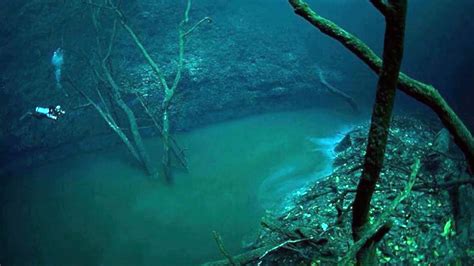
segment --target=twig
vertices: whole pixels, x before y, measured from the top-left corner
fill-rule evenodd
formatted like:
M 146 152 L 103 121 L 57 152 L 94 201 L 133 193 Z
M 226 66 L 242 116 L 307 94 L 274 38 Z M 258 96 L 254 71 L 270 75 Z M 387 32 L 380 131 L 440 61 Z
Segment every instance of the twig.
M 102 5 L 96 4 L 90 1 L 83 1 L 83 3 L 97 8 L 102 9 L 106 9 L 113 10 L 114 8 L 110 6 L 104 5 Z
M 282 225 L 282 224 L 275 220 L 271 220 L 266 218 L 262 218 L 261 225 L 265 228 L 277 233 L 286 238 L 293 239 L 297 239 L 302 238 L 294 232 L 293 232 L 289 230 L 285 230 L 286 227 Z
M 19 120 L 19 121 L 23 121 L 25 118 L 33 115 L 33 112 L 29 111 L 27 112 L 20 117 Z
M 259 266 L 262 264 L 262 259 L 266 256 L 272 252 L 277 250 L 289 244 L 293 244 L 302 242 L 307 241 L 312 239 L 310 238 L 303 238 L 305 239 L 301 239 L 287 240 L 279 244 L 264 252 L 258 259 L 261 260 L 256 264 Z
M 124 143 L 135 159 L 140 162 L 140 158 L 137 151 L 128 138 L 117 124 L 108 111 L 102 108 L 92 100 L 89 96 L 76 86 L 69 76 L 66 76 L 66 80 L 71 86 L 75 90 L 90 103 L 109 126 L 120 138 Z
M 73 107 L 72 109 L 75 110 L 85 108 L 92 106 L 92 105 L 89 101 L 88 103 L 82 104 L 78 106 Z
M 415 191 L 419 191 L 425 189 L 446 189 L 451 188 L 455 186 L 459 186 L 467 184 L 474 184 L 474 178 L 464 178 L 466 179 L 462 179 L 450 181 L 444 183 L 440 183 L 432 186 L 428 185 L 418 185 L 413 187 L 414 192 Z
M 182 150 L 173 136 L 169 136 L 170 139 L 172 144 L 171 147 L 173 153 L 182 167 L 187 170 L 188 170 L 188 165 L 183 148 Z M 156 119 L 154 117 L 150 110 L 148 108 L 143 100 L 143 98 L 139 93 L 135 93 L 136 96 L 139 101 L 147 114 L 153 122 L 155 127 L 158 131 L 159 132 L 161 137 L 163 137 L 163 130 Z
M 412 170 L 409 181 L 402 192 L 393 200 L 391 205 L 387 208 L 377 221 L 375 222 L 366 230 L 362 236 L 352 247 L 340 261 L 340 265 L 349 265 L 350 263 L 361 248 L 365 246 L 370 242 L 376 243 L 387 233 L 390 227 L 389 220 L 390 217 L 397 207 L 410 193 L 413 187 L 421 165 L 420 160 L 416 159 L 413 165 Z
M 229 255 L 229 254 L 224 247 L 223 242 L 220 235 L 215 231 L 213 231 L 213 235 L 216 242 L 220 251 L 228 260 L 230 264 L 234 266 L 237 265 L 233 259 L 233 257 Z
M 201 24 L 207 21 L 209 23 L 213 22 L 211 21 L 213 20 L 209 17 L 205 17 L 199 21 L 192 27 L 190 29 L 183 33 L 183 36 L 186 36 L 190 34 Z
M 358 106 L 354 99 L 346 93 L 337 88 L 333 86 L 328 82 L 323 74 L 323 70 L 322 69 L 318 67 L 317 70 L 319 78 L 319 81 L 327 88 L 329 92 L 341 98 L 349 104 L 353 110 L 353 111 L 358 112 L 359 110 Z
M 234 256 L 233 259 L 239 265 L 245 265 L 251 263 L 252 263 L 256 260 L 267 250 L 271 248 L 270 244 L 269 246 L 265 246 L 251 250 L 247 252 Z M 225 260 L 221 260 L 209 262 L 202 264 L 204 266 L 219 266 L 228 265 L 228 259 L 223 259 Z

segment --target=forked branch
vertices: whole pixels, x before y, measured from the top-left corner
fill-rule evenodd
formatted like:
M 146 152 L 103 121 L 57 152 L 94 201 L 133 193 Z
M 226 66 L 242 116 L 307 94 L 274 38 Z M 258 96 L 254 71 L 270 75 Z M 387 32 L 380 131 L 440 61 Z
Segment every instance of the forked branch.
M 410 77 L 400 71 L 398 79 L 398 88 L 407 94 L 431 108 L 438 116 L 441 121 L 454 138 L 455 142 L 463 152 L 471 169 L 474 170 L 474 139 L 471 132 L 438 91 L 432 86 L 421 82 Z M 379 75 L 382 68 L 382 59 L 376 55 L 374 51 L 366 44 L 354 35 L 345 30 L 335 23 L 321 16 L 312 9 L 309 6 L 304 0 L 288 0 L 294 9 L 295 13 L 302 17 L 322 32 L 327 35 L 338 41 L 366 64 L 374 72 Z M 374 1 L 379 7 L 381 1 Z

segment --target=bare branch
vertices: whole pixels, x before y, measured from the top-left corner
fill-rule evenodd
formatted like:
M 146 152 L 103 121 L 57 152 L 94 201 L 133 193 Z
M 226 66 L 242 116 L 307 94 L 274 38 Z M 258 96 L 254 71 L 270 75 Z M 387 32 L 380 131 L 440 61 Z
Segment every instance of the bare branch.
M 387 3 L 383 0 L 370 0 L 371 4 L 372 3 L 385 17 L 389 11 L 389 7 L 390 8 Z
M 106 9 L 113 10 L 113 7 L 105 5 L 101 5 L 94 3 L 93 2 L 89 0 L 90 1 L 83 1 L 83 3 L 91 6 L 94 7 L 101 9 Z
M 211 21 L 213 20 L 209 17 L 204 17 L 204 18 L 197 22 L 195 25 L 185 32 L 184 31 L 184 36 L 186 36 L 193 32 L 199 25 L 207 21 L 209 23 L 213 22 Z
M 220 251 L 228 260 L 230 265 L 236 266 L 237 265 L 233 259 L 225 249 L 223 243 L 223 242 L 220 235 L 215 231 L 213 231 L 213 235 L 216 242 Z
M 421 82 L 410 77 L 400 71 L 398 79 L 398 88 L 407 94 L 431 108 L 437 114 L 439 118 L 454 138 L 455 142 L 463 152 L 468 161 L 470 168 L 474 171 L 474 139 L 471 132 L 442 96 L 437 89 L 430 85 Z M 321 31 L 323 33 L 333 38 L 338 41 L 366 64 L 374 72 L 379 75 L 382 68 L 382 59 L 378 57 L 370 47 L 354 35 L 348 32 L 333 22 L 321 16 L 311 9 L 305 1 L 301 0 L 289 0 L 295 12 Z
M 284 247 L 289 244 L 293 244 L 302 242 L 307 241 L 312 239 L 310 238 L 305 238 L 303 239 L 299 239 L 287 240 L 269 249 L 262 254 L 259 258 L 260 262 L 256 265 L 261 265 L 261 260 L 266 256 L 272 252 Z
M 184 169 L 188 170 L 187 163 L 187 162 L 184 151 L 179 145 L 173 136 L 168 137 L 171 141 L 171 149 L 173 153 L 177 159 L 179 163 Z M 160 137 L 163 137 L 164 133 L 162 128 L 154 117 L 153 115 L 146 105 L 144 101 L 142 96 L 138 93 L 136 93 L 137 98 L 141 104 L 147 114 L 150 118 L 154 124 L 155 128 L 157 129 L 160 134 Z
M 387 229 L 389 229 L 389 220 L 392 214 L 401 202 L 406 199 L 412 190 L 413 187 L 420 169 L 421 164 L 419 159 L 416 159 L 413 165 L 409 180 L 404 189 L 392 202 L 392 203 L 376 221 L 368 228 L 364 232 L 364 233 L 357 242 L 353 244 L 351 249 L 347 253 L 345 257 L 341 261 L 340 265 L 350 265 L 352 260 L 362 247 L 366 245 L 368 241 L 373 240 L 380 240 L 383 235 L 388 232 Z
M 103 61 L 104 62 L 108 61 L 108 58 L 109 60 L 113 48 L 113 44 L 114 44 L 117 31 L 117 19 L 114 19 L 112 31 L 106 53 L 104 56 Z
M 169 88 L 164 75 L 157 63 L 153 60 L 151 56 L 138 37 L 132 28 L 127 24 L 126 19 L 122 11 L 115 7 L 114 6 L 113 10 L 119 18 L 121 23 L 124 28 L 129 34 L 137 47 L 144 57 L 147 62 L 155 73 L 159 79 L 160 83 L 163 87 L 165 91 L 170 89 Z
M 326 79 L 321 68 L 318 67 L 317 70 L 319 81 L 327 88 L 329 92 L 341 98 L 349 104 L 353 110 L 353 111 L 358 112 L 359 110 L 358 106 L 354 99 L 351 96 L 335 87 L 330 84 Z

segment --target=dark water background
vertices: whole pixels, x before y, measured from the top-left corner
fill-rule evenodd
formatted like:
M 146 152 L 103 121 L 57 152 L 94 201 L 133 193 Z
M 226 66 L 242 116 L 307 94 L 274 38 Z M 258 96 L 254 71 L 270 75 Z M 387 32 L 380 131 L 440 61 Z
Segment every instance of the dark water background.
M 237 0 L 193 1 L 190 17 L 193 22 L 210 15 L 213 22 L 198 29 L 188 42 L 185 57 L 186 65 L 179 93 L 172 108 L 172 128 L 189 151 L 193 171 L 189 174 L 179 173 L 174 188 L 147 180 L 120 145 L 119 141 L 92 108 L 79 108 L 85 101 L 65 83 L 65 90 L 69 96 L 55 87 L 51 53 L 60 46 L 65 50 L 64 75 L 68 75 L 77 85 L 96 99 L 90 59 L 97 53 L 96 36 L 90 18 L 90 7 L 79 1 L 40 0 L 0 1 L 0 102 L 1 218 L 0 265 L 150 265 L 195 264 L 220 257 L 209 232 L 220 231 L 229 250 L 234 253 L 242 250 L 242 239 L 251 238 L 265 209 L 275 207 L 285 195 L 331 166 L 326 147 L 312 138 L 333 138 L 344 129 L 360 121 L 366 121 L 370 112 L 376 83 L 376 76 L 352 54 L 294 14 L 286 0 Z M 473 90 L 474 78 L 473 19 L 474 1 L 412 0 L 409 7 L 405 53 L 402 70 L 416 79 L 435 86 L 470 128 L 474 128 Z M 182 18 L 185 1 L 159 0 L 134 0 L 121 3 L 128 21 L 163 69 L 167 78 L 172 79 L 176 64 L 177 25 Z M 348 0 L 307 1 L 323 15 L 355 34 L 380 54 L 383 42 L 384 21 L 368 1 Z M 156 81 L 128 35 L 119 28 L 112 61 L 114 74 L 120 82 L 148 92 L 150 104 L 159 106 L 162 96 Z M 46 106 L 60 103 L 69 113 L 59 122 L 28 120 L 19 122 L 19 117 L 36 106 Z M 354 97 L 361 107 L 361 114 L 356 115 L 339 100 L 327 93 L 317 79 L 317 68 L 323 69 L 331 83 Z M 434 118 L 431 111 L 417 102 L 400 93 L 395 107 L 398 113 Z M 147 147 L 154 161 L 159 162 L 160 145 L 152 130 L 144 129 Z M 125 94 L 126 101 L 140 118 L 143 113 L 132 94 Z M 106 40 L 111 30 L 111 17 L 104 14 L 102 40 Z M 123 115 L 118 114 L 119 123 L 126 125 Z M 139 125 L 148 125 L 140 119 Z

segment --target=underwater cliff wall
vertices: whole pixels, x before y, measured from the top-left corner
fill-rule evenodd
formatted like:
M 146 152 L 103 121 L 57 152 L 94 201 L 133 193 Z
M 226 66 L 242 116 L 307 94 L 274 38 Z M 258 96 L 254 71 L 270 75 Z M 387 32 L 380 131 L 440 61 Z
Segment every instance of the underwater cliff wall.
M 200 28 L 188 41 L 183 79 L 171 109 L 172 130 L 188 130 L 201 125 L 263 112 L 322 106 L 350 111 L 344 104 L 327 93 L 315 74 L 318 67 L 326 71 L 330 82 L 354 96 L 361 106 L 371 107 L 376 78 L 355 58 L 336 43 L 322 35 L 293 14 L 286 1 L 196 1 L 191 11 L 191 19 L 196 21 L 205 16 L 210 16 L 213 22 Z M 69 96 L 55 87 L 54 69 L 50 62 L 52 51 L 61 46 L 65 51 L 65 62 L 63 74 L 70 76 L 83 90 L 90 90 L 94 85 L 92 70 L 88 60 L 97 52 L 94 40 L 94 31 L 90 21 L 90 8 L 81 1 L 38 1 L 1 2 L 0 15 L 5 23 L 0 26 L 0 88 L 1 120 L 0 145 L 2 166 L 13 161 L 28 165 L 87 151 L 92 151 L 120 142 L 90 106 L 82 106 L 86 103 L 68 84 L 63 87 Z M 427 82 L 442 80 L 441 85 L 457 84 L 458 72 L 444 70 L 470 66 L 471 60 L 451 62 L 453 55 L 460 59 L 464 52 L 451 47 L 465 47 L 464 39 L 450 43 L 439 43 L 454 21 L 438 21 L 436 16 L 419 18 L 418 14 L 444 12 L 441 4 L 427 6 L 417 2 L 410 11 L 407 39 L 407 69 L 416 77 Z M 184 1 L 142 1 L 127 1 L 123 8 L 132 26 L 154 57 L 162 66 L 166 76 L 170 78 L 175 71 L 177 50 L 177 26 L 184 10 Z M 120 29 L 113 52 L 114 72 L 121 84 L 132 92 L 138 90 L 147 95 L 147 101 L 158 109 L 163 96 L 157 80 L 129 37 Z M 321 12 L 355 33 L 378 51 L 381 47 L 382 18 L 368 3 L 357 1 L 321 1 Z M 19 117 L 36 106 L 46 106 L 60 103 L 67 111 L 67 115 L 59 122 L 30 120 L 19 121 Z M 428 56 L 424 43 L 438 42 L 440 48 L 453 54 L 435 54 L 435 65 L 422 60 Z M 139 119 L 146 118 L 133 93 L 126 93 L 125 98 Z M 466 10 L 469 4 L 461 1 L 449 5 L 449 10 Z M 432 25 L 440 30 L 427 32 L 419 42 L 419 27 L 423 26 L 429 29 Z M 155 133 L 148 128 L 150 121 L 140 120 L 139 123 L 146 136 Z M 462 105 L 465 98 L 451 91 L 446 91 Z M 118 120 L 126 124 L 120 112 L 116 110 Z M 451 75 L 436 76 L 440 69 Z M 400 105 L 405 106 L 405 99 L 402 95 Z M 474 32 L 470 25 L 466 30 Z M 106 19 L 102 23 L 106 24 L 111 21 Z

